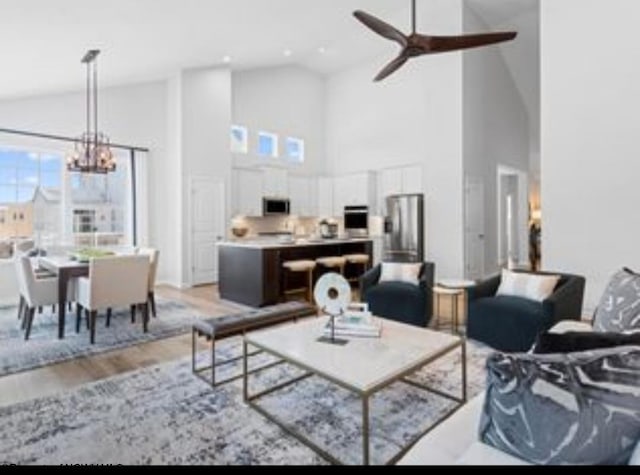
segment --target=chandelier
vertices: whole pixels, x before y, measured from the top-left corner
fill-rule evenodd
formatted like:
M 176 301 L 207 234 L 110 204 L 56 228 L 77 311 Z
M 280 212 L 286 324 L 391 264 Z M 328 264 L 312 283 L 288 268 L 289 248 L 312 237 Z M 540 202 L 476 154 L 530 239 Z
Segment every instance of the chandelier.
M 87 130 L 75 141 L 74 150 L 67 158 L 67 169 L 72 172 L 77 172 L 99 174 L 105 174 L 116 171 L 116 163 L 115 158 L 111 150 L 109 138 L 98 129 L 98 89 L 97 58 L 100 53 L 100 50 L 89 50 L 82 59 L 82 63 L 87 65 L 87 91 L 86 100 L 87 110 L 86 114 Z

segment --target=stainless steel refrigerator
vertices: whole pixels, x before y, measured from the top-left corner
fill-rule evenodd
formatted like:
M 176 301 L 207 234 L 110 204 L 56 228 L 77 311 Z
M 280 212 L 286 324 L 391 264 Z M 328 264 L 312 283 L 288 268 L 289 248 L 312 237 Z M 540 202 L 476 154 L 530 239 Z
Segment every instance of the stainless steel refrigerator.
M 394 262 L 407 263 L 424 262 L 425 223 L 424 216 L 424 194 L 406 194 L 386 197 L 385 241 L 383 258 L 385 262 Z

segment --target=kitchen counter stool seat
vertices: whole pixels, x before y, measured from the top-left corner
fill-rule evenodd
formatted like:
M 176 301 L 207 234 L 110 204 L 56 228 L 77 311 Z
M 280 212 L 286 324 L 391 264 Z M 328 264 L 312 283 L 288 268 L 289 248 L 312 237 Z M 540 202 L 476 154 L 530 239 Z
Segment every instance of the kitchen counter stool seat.
M 348 261 L 343 257 L 326 257 L 324 258 L 320 258 L 316 260 L 317 265 L 330 269 L 338 269 L 340 274 L 344 275 L 345 268 Z
M 370 256 L 366 254 L 351 254 L 343 256 L 345 259 L 348 265 L 358 266 L 362 266 L 362 274 L 366 273 L 369 270 L 371 262 Z M 348 280 L 354 284 L 359 282 L 359 276 Z
M 295 261 L 287 261 L 282 264 L 284 271 L 284 277 L 283 292 L 285 299 L 289 296 L 304 293 L 308 302 L 313 304 L 313 275 L 316 268 L 316 262 L 309 260 L 297 260 Z M 294 289 L 288 289 L 288 283 L 290 274 L 302 274 L 302 273 L 306 274 L 306 287 Z

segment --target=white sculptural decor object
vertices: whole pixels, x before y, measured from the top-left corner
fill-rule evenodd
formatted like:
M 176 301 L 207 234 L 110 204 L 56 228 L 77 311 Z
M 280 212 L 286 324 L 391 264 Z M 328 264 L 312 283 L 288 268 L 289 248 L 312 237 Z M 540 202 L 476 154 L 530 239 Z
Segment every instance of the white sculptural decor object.
M 331 337 L 324 336 L 318 339 L 319 342 L 337 345 L 344 345 L 348 344 L 348 340 L 336 339 L 335 334 L 335 319 L 345 314 L 351 303 L 351 288 L 349 283 L 342 275 L 335 273 L 331 273 L 323 276 L 317 283 L 314 291 L 314 295 L 317 306 L 326 314 L 330 317 Z

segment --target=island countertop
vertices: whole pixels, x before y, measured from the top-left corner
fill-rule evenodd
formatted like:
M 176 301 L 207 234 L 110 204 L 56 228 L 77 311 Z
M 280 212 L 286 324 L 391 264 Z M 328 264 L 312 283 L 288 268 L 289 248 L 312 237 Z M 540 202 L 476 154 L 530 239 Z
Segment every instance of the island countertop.
M 289 242 L 271 240 L 249 239 L 242 239 L 234 241 L 224 241 L 217 244 L 220 247 L 230 247 L 245 248 L 261 250 L 270 250 L 296 248 L 302 247 L 325 246 L 331 246 L 349 244 L 364 244 L 373 242 L 373 238 L 355 238 L 315 240 L 305 239 L 296 239 Z

